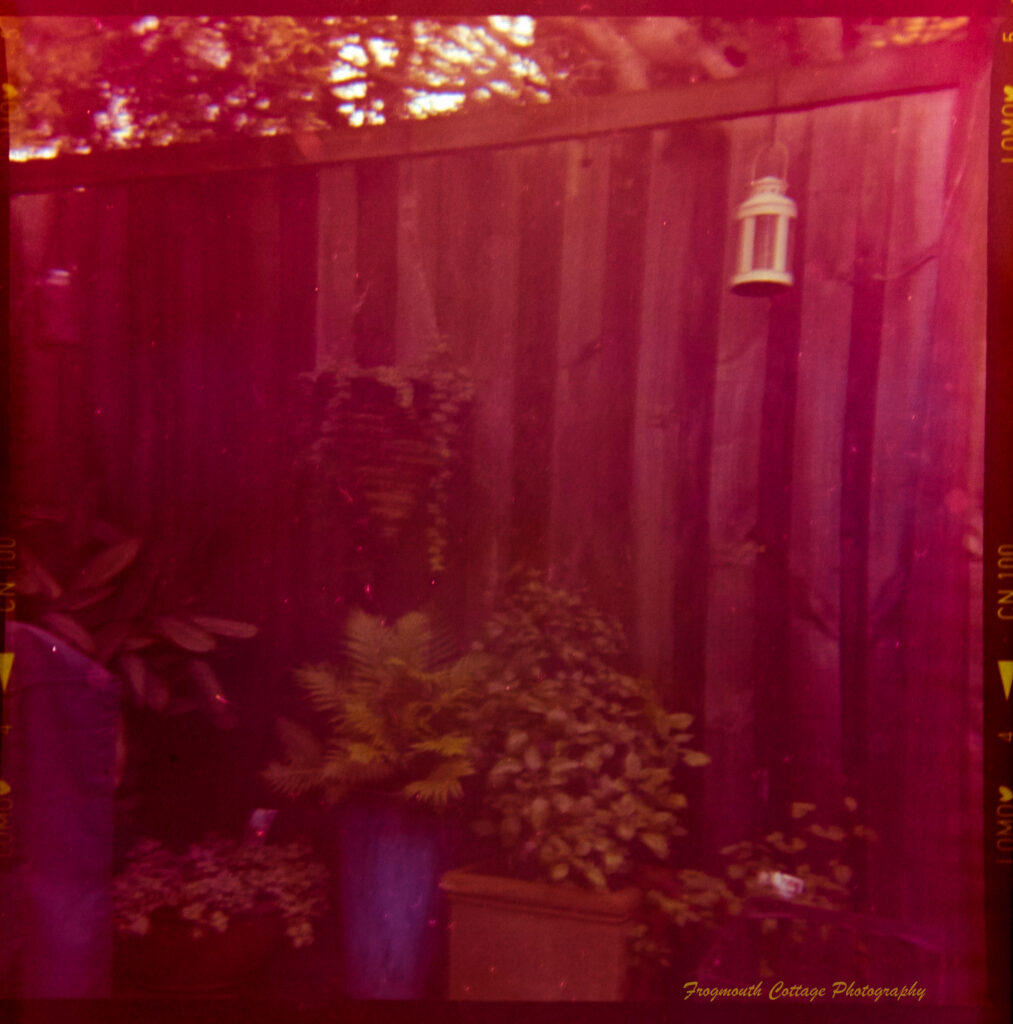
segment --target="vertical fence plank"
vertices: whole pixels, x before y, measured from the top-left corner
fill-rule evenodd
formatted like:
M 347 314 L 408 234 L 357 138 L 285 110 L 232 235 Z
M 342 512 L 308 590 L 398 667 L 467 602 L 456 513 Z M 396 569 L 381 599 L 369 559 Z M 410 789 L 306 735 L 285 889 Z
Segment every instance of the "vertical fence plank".
M 552 457 L 550 562 L 563 578 L 575 583 L 587 583 L 587 547 L 601 524 L 596 494 L 601 491 L 603 467 L 596 464 L 599 452 L 593 438 L 588 436 L 588 421 L 601 417 L 598 373 L 602 347 L 602 295 L 604 291 L 612 140 L 606 138 L 569 143 L 566 152 L 566 177 L 563 198 L 563 235 L 560 276 L 558 351 L 555 369 L 555 425 Z
M 547 559 L 550 516 L 552 439 L 556 414 L 553 401 L 557 343 L 562 233 L 562 199 L 567 144 L 554 144 L 524 149 L 517 154 L 522 182 L 519 253 L 517 341 L 514 352 L 514 411 L 515 451 L 524 455 L 514 463 L 512 520 L 510 544 L 511 562 L 544 567 Z
M 840 583 L 840 528 L 841 450 L 853 286 L 852 271 L 858 196 L 854 186 L 860 124 L 870 114 L 864 104 L 849 104 L 813 114 L 808 192 L 800 198 L 800 215 L 805 218 L 806 240 L 792 468 L 792 493 L 788 579 L 791 606 L 790 655 L 791 719 L 783 727 L 791 734 L 795 759 L 794 781 L 800 798 L 833 802 L 841 784 Z
M 396 352 L 397 280 L 397 211 L 399 163 L 395 161 L 372 161 L 356 165 L 357 200 L 356 300 L 353 335 L 356 359 L 364 366 L 389 365 L 394 363 Z
M 275 173 L 279 192 L 279 247 L 276 254 L 280 308 L 280 322 L 284 325 L 285 349 L 294 362 L 308 370 L 314 365 L 317 348 L 316 333 L 320 319 L 318 308 L 321 288 L 317 278 L 320 268 L 319 256 L 322 245 L 319 238 L 321 173 L 316 167 L 283 169 Z
M 629 502 L 633 487 L 632 452 L 636 368 L 643 288 L 646 205 L 644 201 L 648 179 L 651 132 L 639 132 L 618 137 L 613 145 L 610 172 L 610 202 L 607 227 L 600 358 L 593 360 L 598 394 L 590 393 L 589 411 L 594 413 L 588 451 L 594 452 L 599 479 L 594 498 L 599 520 L 590 543 L 586 547 L 592 557 L 584 574 L 602 595 L 603 603 L 632 631 L 635 587 L 631 578 L 632 554 Z
M 144 182 L 132 186 L 129 197 L 127 258 L 128 290 L 130 301 L 128 330 L 135 344 L 128 348 L 130 377 L 132 381 L 130 418 L 134 427 L 132 445 L 121 447 L 120 494 L 132 526 L 147 536 L 157 533 L 160 523 L 159 509 L 164 508 L 164 495 L 159 476 L 162 434 L 160 424 L 171 420 L 171 410 L 166 408 L 166 375 L 163 356 L 169 338 L 164 317 L 166 269 L 163 260 L 166 253 L 164 223 L 161 214 L 165 193 L 162 184 Z
M 318 183 L 317 263 L 315 276 L 317 291 L 316 316 L 317 366 L 336 365 L 351 361 L 353 357 L 353 325 L 356 294 L 355 263 L 358 220 L 355 185 L 355 168 L 349 164 L 320 168 Z
M 434 157 L 406 161 L 402 167 L 398 203 L 397 353 L 399 363 L 417 362 L 439 339 L 441 330 L 437 308 L 437 285 L 441 268 L 440 249 L 444 239 L 441 210 L 443 173 L 448 158 Z
M 637 367 L 634 438 L 634 484 L 631 499 L 636 600 L 636 651 L 641 670 L 663 687 L 671 700 L 675 651 L 668 634 L 682 609 L 677 609 L 674 552 L 678 516 L 677 503 L 684 498 L 676 482 L 680 422 L 678 352 L 681 304 L 685 299 L 683 284 L 688 273 L 687 262 L 698 249 L 691 234 L 694 192 L 681 159 L 664 158 L 673 145 L 672 137 L 683 139 L 687 132 L 654 132 L 652 138 L 651 179 L 648 197 L 644 290 L 641 315 L 641 338 Z
M 706 629 L 709 546 L 708 506 L 718 328 L 714 314 L 725 288 L 724 266 L 727 202 L 727 138 L 721 128 L 701 127 L 655 133 L 648 207 L 641 337 L 637 368 L 633 508 L 638 648 L 643 668 L 658 681 L 668 701 L 701 715 L 706 667 Z
M 442 172 L 439 234 L 443 241 L 439 271 L 434 284 L 437 301 L 437 318 L 439 334 L 448 341 L 458 360 L 465 364 L 470 363 L 477 332 L 482 331 L 493 282 L 484 272 L 490 220 L 497 199 L 490 153 L 470 152 L 444 160 Z
M 869 595 L 870 515 L 876 406 L 884 314 L 885 278 L 891 223 L 890 190 L 883 187 L 884 167 L 892 171 L 897 150 L 897 130 L 901 101 L 892 99 L 877 105 L 862 125 L 861 173 L 856 183 L 860 198 L 856 233 L 854 271 L 855 281 L 842 442 L 841 529 L 841 660 L 843 752 L 845 773 L 850 788 L 863 806 L 867 801 L 870 779 L 868 717 L 870 712 L 869 641 Z
M 510 535 L 516 467 L 527 456 L 518 451 L 513 411 L 517 402 L 515 350 L 518 344 L 519 290 L 524 173 L 514 150 L 490 155 L 489 180 L 492 199 L 488 211 L 486 240 L 481 252 L 481 262 L 474 270 L 479 280 L 485 283 L 486 303 L 481 315 L 476 314 L 470 366 L 477 397 L 473 414 L 468 548 L 466 592 L 470 626 L 476 627 L 488 609 L 510 564 Z
M 125 510 L 115 497 L 121 472 L 119 461 L 123 438 L 131 436 L 132 426 L 129 419 L 130 395 L 135 385 L 129 376 L 130 356 L 126 348 L 132 341 L 127 327 L 130 300 L 126 286 L 128 215 L 129 192 L 127 186 L 109 186 L 95 189 L 98 215 L 93 226 L 93 248 L 98 257 L 91 262 L 84 279 L 86 341 L 92 365 L 95 434 L 98 474 L 103 481 L 108 515 L 121 523 L 127 522 Z
M 891 226 L 885 272 L 884 303 L 875 416 L 869 518 L 869 685 L 873 703 L 868 714 L 869 769 L 877 778 L 867 794 L 868 813 L 885 844 L 909 857 L 918 855 L 910 845 L 913 834 L 895 810 L 907 802 L 902 766 L 907 753 L 914 753 L 903 739 L 912 724 L 907 717 L 907 691 L 918 682 L 908 675 L 908 654 L 904 646 L 903 624 L 915 554 L 913 533 L 917 512 L 917 487 L 921 469 L 920 438 L 925 425 L 927 378 L 935 371 L 929 362 L 938 276 L 938 252 L 942 222 L 945 161 L 939 158 L 946 148 L 953 102 L 952 92 L 905 98 L 900 109 L 897 130 L 897 153 L 890 184 Z M 907 914 L 898 865 L 875 858 L 870 866 L 869 899 L 882 913 Z M 880 181 L 886 188 L 886 170 L 881 168 Z
M 938 290 L 934 305 L 920 465 L 913 543 L 915 558 L 909 584 L 903 638 L 908 657 L 906 783 L 905 807 L 932 809 L 918 816 L 911 857 L 901 867 L 901 880 L 912 919 L 945 930 L 951 968 L 940 985 L 939 997 L 954 1002 L 981 999 L 980 979 L 984 953 L 982 906 L 982 846 L 980 734 L 981 682 L 980 662 L 969 670 L 969 655 L 981 630 L 976 521 L 981 507 L 985 324 L 988 74 L 977 71 L 960 90 L 951 120 L 946 175 L 947 209 L 942 228 Z
M 556 368 L 556 409 L 552 515 L 553 567 L 570 583 L 589 586 L 597 602 L 631 627 L 633 598 L 629 503 L 632 490 L 632 436 L 636 355 L 639 344 L 646 208 L 643 200 L 649 173 L 650 133 L 638 133 L 613 138 L 607 157 L 601 146 L 586 150 L 578 143 L 569 144 L 571 169 L 563 250 L 563 303 L 559 326 L 567 348 L 561 349 Z M 575 297 L 581 289 L 585 304 L 598 310 L 576 310 Z M 580 190 L 587 196 L 587 208 L 580 210 Z M 586 154 L 592 164 L 582 166 Z
M 751 163 L 757 151 L 770 138 L 770 118 L 735 121 L 729 127 L 729 158 L 724 287 L 720 298 L 709 496 L 710 566 L 707 618 L 707 671 L 704 701 L 706 748 L 713 760 L 706 777 L 706 805 L 721 811 L 705 820 L 709 847 L 735 840 L 747 831 L 762 793 L 755 760 L 756 671 L 754 657 L 755 601 L 754 582 L 759 546 L 755 538 L 760 487 L 758 441 L 760 431 L 768 320 L 767 303 L 734 295 L 728 289 L 736 243 L 735 211 L 748 192 Z
M 68 391 L 69 363 L 72 359 L 72 339 L 58 336 L 80 330 L 80 322 L 74 311 L 74 271 L 65 248 L 80 240 L 72 221 L 65 220 L 66 196 L 57 193 L 13 197 L 11 203 L 12 254 L 11 303 L 12 348 L 11 353 L 11 400 L 13 408 L 12 467 L 19 501 L 56 505 L 69 501 L 80 453 L 76 445 L 79 435 L 62 428 L 73 419 L 67 400 L 75 398 L 72 382 Z M 69 277 L 47 280 L 52 270 L 64 270 Z
M 284 472 L 279 456 L 282 436 L 280 417 L 283 381 L 291 375 L 293 367 L 285 362 L 291 347 L 279 345 L 280 331 L 279 261 L 282 256 L 280 223 L 281 207 L 277 177 L 273 175 L 256 175 L 243 199 L 247 217 L 234 208 L 232 220 L 237 225 L 231 241 L 237 260 L 231 284 L 231 315 L 233 327 L 227 334 L 227 372 L 232 372 L 240 386 L 236 388 L 234 416 L 236 433 L 235 480 L 239 493 L 247 495 L 257 513 L 250 520 L 250 536 L 242 536 L 247 556 L 238 562 L 235 580 L 236 592 L 246 595 L 244 612 L 262 620 L 269 611 L 273 558 L 273 534 L 271 521 L 274 503 L 273 488 Z M 231 509 L 241 512 L 233 497 Z

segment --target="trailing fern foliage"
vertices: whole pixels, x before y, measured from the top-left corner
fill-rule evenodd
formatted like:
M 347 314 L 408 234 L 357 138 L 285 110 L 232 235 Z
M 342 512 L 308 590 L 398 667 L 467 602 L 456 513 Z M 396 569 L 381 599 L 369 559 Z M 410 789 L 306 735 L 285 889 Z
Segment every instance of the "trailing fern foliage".
M 323 740 L 310 730 L 285 718 L 279 722 L 278 731 L 286 757 L 270 764 L 263 775 L 280 794 L 292 798 L 319 791 L 327 802 L 338 802 L 360 788 L 381 788 L 441 808 L 464 795 L 462 780 L 476 772 L 470 721 L 479 693 L 481 655 L 472 652 L 449 662 L 444 653 L 451 648 L 446 638 L 437 635 L 427 615 L 413 611 L 390 624 L 359 610 L 350 614 L 346 628 L 344 664 L 307 665 L 295 671 L 295 679 L 311 705 L 327 722 L 327 734 Z

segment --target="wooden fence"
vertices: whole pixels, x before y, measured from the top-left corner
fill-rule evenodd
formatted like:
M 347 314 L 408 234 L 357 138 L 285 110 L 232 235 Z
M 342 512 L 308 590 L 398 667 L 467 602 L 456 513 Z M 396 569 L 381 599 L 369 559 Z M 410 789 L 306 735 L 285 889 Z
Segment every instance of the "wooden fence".
M 700 116 L 685 89 L 671 124 L 647 101 L 652 117 L 607 131 L 600 110 L 535 132 L 469 148 L 443 126 L 413 128 L 408 154 L 304 142 L 290 165 L 218 171 L 185 154 L 180 175 L 165 152 L 157 178 L 110 170 L 105 183 L 83 158 L 61 189 L 56 169 L 15 170 L 13 203 L 17 486 L 25 502 L 59 503 L 96 475 L 111 513 L 197 567 L 204 593 L 221 611 L 267 624 L 263 661 L 274 675 L 237 682 L 247 705 L 265 709 L 246 756 L 260 758 L 280 674 L 299 661 L 294 616 L 313 596 L 299 591 L 299 506 L 281 485 L 292 459 L 286 426 L 295 375 L 328 359 L 409 363 L 442 338 L 476 379 L 462 619 L 474 624 L 509 565 L 526 560 L 583 585 L 629 626 L 640 669 L 657 680 L 671 703 L 699 714 L 713 762 L 699 796 L 708 844 L 735 838 L 773 798 L 859 796 L 886 852 L 869 860 L 868 899 L 876 911 L 944 930 L 953 963 L 936 998 L 977 999 L 980 962 L 980 600 L 984 366 L 985 68 L 969 51 L 946 47 L 927 58 L 820 71 L 821 92 L 800 99 L 803 79 L 706 85 Z M 790 150 L 789 191 L 799 204 L 795 289 L 770 301 L 737 297 L 727 290 L 734 209 L 746 194 L 752 156 L 774 132 Z

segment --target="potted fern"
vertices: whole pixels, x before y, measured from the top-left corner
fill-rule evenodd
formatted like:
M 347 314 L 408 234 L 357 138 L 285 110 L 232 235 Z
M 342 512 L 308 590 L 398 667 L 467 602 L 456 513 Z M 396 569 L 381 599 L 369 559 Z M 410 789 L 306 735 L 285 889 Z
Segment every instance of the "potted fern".
M 450 996 L 465 999 L 620 999 L 626 994 L 627 950 L 640 913 L 639 867 L 646 863 L 668 863 L 674 839 L 686 833 L 682 818 L 688 802 L 679 785 L 682 770 L 707 763 L 707 756 L 691 748 L 691 715 L 664 710 L 650 684 L 621 671 L 622 629 L 578 596 L 531 574 L 521 577 L 503 609 L 488 622 L 481 648 L 486 658 L 487 688 L 476 722 L 479 747 L 485 752 L 483 809 L 476 828 L 500 839 L 504 851 L 497 863 L 448 872 L 442 883 L 451 899 Z
M 343 662 L 303 666 L 295 679 L 322 721 L 317 731 L 284 718 L 278 724 L 285 757 L 270 764 L 264 774 L 270 786 L 290 799 L 312 794 L 326 804 L 337 805 L 337 865 L 346 961 L 346 985 L 351 995 L 362 998 L 418 998 L 428 993 L 439 944 L 439 878 L 452 844 L 453 824 L 443 812 L 464 797 L 464 783 L 476 770 L 470 722 L 479 692 L 478 653 L 455 657 L 453 644 L 423 613 L 412 612 L 389 624 L 362 611 L 352 611 L 347 621 Z

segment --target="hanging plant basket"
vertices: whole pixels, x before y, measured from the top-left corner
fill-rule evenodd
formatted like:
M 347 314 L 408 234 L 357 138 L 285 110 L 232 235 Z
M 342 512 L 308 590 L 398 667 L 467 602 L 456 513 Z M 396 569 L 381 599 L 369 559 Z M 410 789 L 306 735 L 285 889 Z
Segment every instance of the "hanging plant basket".
M 474 388 L 464 370 L 447 365 L 445 358 L 434 357 L 412 367 L 343 367 L 305 376 L 306 397 L 299 440 L 302 499 L 311 517 L 317 566 L 325 562 L 331 575 L 330 592 L 335 573 L 347 576 L 337 583 L 341 596 L 386 614 L 397 614 L 422 602 L 431 584 L 447 571 L 455 500 L 464 477 L 468 421 Z
M 419 512 L 440 461 L 426 431 L 426 411 L 423 395 L 416 403 L 414 386 L 410 395 L 370 377 L 356 377 L 349 380 L 345 392 L 337 396 L 334 411 L 334 432 L 328 443 L 344 487 L 360 499 L 379 536 L 387 543 L 395 543 L 408 521 Z

